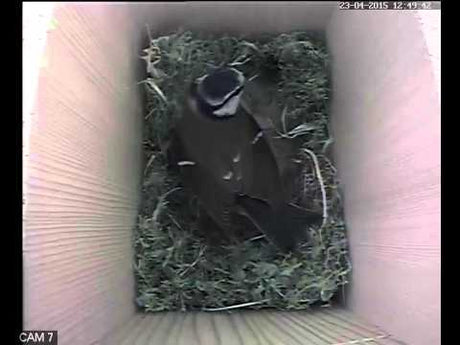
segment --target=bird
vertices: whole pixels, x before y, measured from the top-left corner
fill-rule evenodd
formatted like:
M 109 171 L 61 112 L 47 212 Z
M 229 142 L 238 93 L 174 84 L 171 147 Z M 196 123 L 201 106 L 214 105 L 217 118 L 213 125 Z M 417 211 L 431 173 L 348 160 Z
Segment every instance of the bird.
M 269 240 L 284 251 L 290 251 L 296 248 L 298 243 L 307 239 L 307 225 L 321 221 L 320 213 L 293 205 L 289 201 L 290 188 L 296 171 L 289 158 L 295 153 L 296 146 L 290 141 L 276 141 L 272 139 L 276 130 L 274 125 L 280 116 L 273 98 L 274 89 L 263 85 L 270 85 L 270 80 L 262 75 L 249 81 L 245 77 L 238 69 L 228 66 L 220 66 L 193 81 L 188 88 L 184 111 L 174 130 L 172 150 L 172 162 L 179 167 L 183 182 L 198 199 L 208 218 L 224 232 L 231 232 L 241 218 L 254 228 L 266 235 Z

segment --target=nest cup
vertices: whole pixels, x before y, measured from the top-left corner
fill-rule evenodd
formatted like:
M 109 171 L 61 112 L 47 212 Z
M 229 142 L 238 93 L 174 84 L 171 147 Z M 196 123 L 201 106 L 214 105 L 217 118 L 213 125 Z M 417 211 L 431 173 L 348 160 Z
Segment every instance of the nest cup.
M 333 3 L 311 3 L 81 4 L 54 4 L 48 9 L 31 4 L 24 5 L 24 58 L 29 72 L 25 73 L 24 139 L 24 329 L 58 329 L 60 344 L 184 343 L 241 343 L 344 344 L 362 341 L 386 343 L 440 344 L 439 319 L 439 164 L 439 54 L 436 35 L 439 20 L 437 12 L 341 11 Z M 232 35 L 316 30 L 325 33 L 331 60 L 331 115 L 334 163 L 340 178 L 353 268 L 351 282 L 342 304 L 312 312 L 236 311 L 229 314 L 208 312 L 141 314 L 137 312 L 132 240 L 141 194 L 140 184 L 145 167 L 142 163 L 142 121 L 146 114 L 139 81 L 145 79 L 138 56 L 146 41 L 145 22 L 157 38 L 182 26 L 190 30 Z
M 329 57 L 324 38 L 319 33 L 298 31 L 279 35 L 266 35 L 252 37 L 219 35 L 211 35 L 201 32 L 184 31 L 153 38 L 149 32 L 149 40 L 143 58 L 146 62 L 145 88 L 147 103 L 144 133 L 146 164 L 142 194 L 143 202 L 136 232 L 136 271 L 139 307 L 148 312 L 162 311 L 227 310 L 238 308 L 275 308 L 279 310 L 303 310 L 315 305 L 329 306 L 332 298 L 347 282 L 347 277 L 351 267 L 335 168 L 326 152 L 333 139 L 329 130 Z M 241 81 L 259 78 L 262 82 L 246 89 L 250 97 L 241 101 L 240 109 L 248 108 L 248 115 L 265 110 L 268 102 L 278 105 L 268 114 L 273 123 L 271 130 L 265 133 L 263 140 L 257 137 L 251 141 L 269 140 L 276 149 L 280 166 L 289 164 L 296 174 L 290 173 L 286 184 L 289 188 L 286 203 L 297 206 L 289 210 L 316 209 L 323 219 L 319 224 L 304 224 L 304 230 L 311 241 L 298 243 L 297 250 L 284 255 L 268 238 L 246 223 L 237 222 L 240 227 L 223 232 L 212 222 L 204 223 L 203 218 L 209 219 L 204 208 L 196 209 L 196 198 L 181 180 L 177 167 L 170 167 L 172 151 L 163 149 L 174 145 L 173 130 L 185 114 L 184 105 L 190 83 L 205 82 L 207 73 L 221 73 L 220 66 L 231 66 Z M 178 165 L 193 165 L 181 169 L 193 169 L 195 162 L 181 161 Z M 151 55 L 160 56 L 152 66 Z M 226 145 L 217 141 L 211 145 Z M 209 180 L 207 188 L 213 188 Z M 154 179 L 161 174 L 163 179 Z M 314 181 L 307 181 L 312 175 Z

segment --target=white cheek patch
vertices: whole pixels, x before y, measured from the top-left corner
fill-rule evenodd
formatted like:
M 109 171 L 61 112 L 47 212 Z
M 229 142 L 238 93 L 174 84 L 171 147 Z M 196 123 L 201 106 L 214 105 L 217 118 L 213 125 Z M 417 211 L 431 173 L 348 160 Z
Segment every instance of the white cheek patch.
M 232 68 L 232 69 L 237 75 L 238 80 L 240 85 L 244 85 L 243 84 L 245 80 L 244 74 L 239 71 L 236 69 Z
M 213 112 L 214 115 L 221 116 L 228 116 L 233 115 L 236 113 L 239 103 L 241 96 L 242 95 L 237 95 L 229 100 L 223 107 Z
M 203 81 L 208 75 L 207 76 L 206 74 L 196 79 L 196 83 L 201 84 Z

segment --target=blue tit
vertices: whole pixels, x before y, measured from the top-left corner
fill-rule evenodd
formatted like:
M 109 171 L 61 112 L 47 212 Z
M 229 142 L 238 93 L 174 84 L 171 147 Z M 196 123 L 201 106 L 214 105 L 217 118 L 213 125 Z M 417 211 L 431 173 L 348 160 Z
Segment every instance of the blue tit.
M 288 203 L 289 188 L 292 184 L 293 169 L 288 158 L 294 149 L 288 142 L 278 143 L 273 139 L 274 129 L 273 124 L 280 116 L 269 90 L 265 93 L 259 82 L 247 82 L 243 74 L 235 68 L 220 67 L 194 81 L 190 87 L 183 115 L 175 127 L 174 143 L 175 151 L 174 163 L 179 166 L 184 185 L 190 189 L 211 219 L 224 231 L 231 231 L 237 217 L 245 217 L 257 229 L 267 235 L 270 240 L 284 250 L 294 249 L 299 242 L 307 239 L 307 226 L 322 219 L 320 214 L 300 208 Z

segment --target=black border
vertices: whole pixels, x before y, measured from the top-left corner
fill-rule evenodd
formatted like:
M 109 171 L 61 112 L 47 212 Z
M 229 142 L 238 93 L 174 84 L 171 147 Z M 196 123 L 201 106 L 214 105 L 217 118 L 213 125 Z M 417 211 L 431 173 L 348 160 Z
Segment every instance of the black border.
M 441 332 L 441 339 L 448 339 L 446 329 L 446 321 L 450 319 L 446 316 L 447 312 L 446 305 L 452 306 L 450 302 L 443 305 L 443 300 L 445 301 L 447 286 L 455 286 L 456 275 L 457 269 L 454 267 L 450 275 L 453 281 L 451 284 L 446 283 L 444 278 L 444 285 L 443 282 L 443 276 L 445 279 L 446 263 L 450 261 L 445 259 L 449 253 L 446 236 L 446 233 L 453 234 L 452 228 L 448 230 L 443 229 L 443 224 L 446 224 L 445 219 L 443 216 L 442 207 L 446 205 L 445 201 L 447 189 L 444 183 L 447 169 L 442 170 L 442 164 L 444 160 L 443 149 L 447 147 L 446 141 L 449 136 L 446 131 L 447 125 L 443 126 L 443 110 L 447 109 L 446 102 L 446 96 L 448 95 L 449 89 L 445 78 L 442 77 L 442 70 L 448 70 L 447 56 L 448 58 L 450 54 L 446 51 L 446 45 L 450 43 L 446 40 L 444 41 L 447 44 L 443 46 L 443 35 L 442 25 L 447 23 L 447 13 L 452 13 L 446 7 L 447 2 L 443 0 L 441 7 L 441 54 L 440 58 L 441 68 L 440 82 L 441 88 L 440 96 L 441 112 L 441 168 L 440 166 L 441 174 L 441 213 L 440 217 L 441 221 L 441 235 L 440 278 L 441 292 L 439 297 L 441 310 L 440 315 L 441 322 L 440 326 Z M 454 316 L 450 321 L 456 322 L 456 317 Z M 447 28 L 443 33 L 447 33 L 451 30 Z M 457 12 L 453 12 L 453 16 L 459 13 Z M 452 149 L 455 150 L 455 144 L 453 144 Z M 457 335 L 453 335 L 454 340 Z M 455 327 L 450 329 L 454 331 Z M 454 2 L 450 2 L 449 4 L 456 3 Z M 455 172 L 455 164 L 453 169 Z M 450 31 L 453 33 L 456 31 Z
M 6 62 L 3 66 L 5 71 L 9 73 L 18 72 L 11 83 L 6 84 L 3 89 L 12 93 L 6 100 L 14 100 L 17 110 L 12 112 L 5 112 L 3 119 L 7 119 L 13 122 L 11 126 L 8 124 L 3 126 L 4 130 L 14 137 L 14 145 L 10 138 L 6 138 L 9 143 L 4 146 L 6 150 L 12 157 L 13 174 L 11 182 L 4 178 L 4 183 L 11 188 L 11 195 L 4 199 L 8 211 L 4 215 L 6 219 L 14 219 L 13 224 L 8 223 L 2 233 L 13 236 L 12 243 L 7 238 L 3 244 L 7 251 L 7 256 L 5 262 L 6 266 L 12 268 L 11 284 L 6 280 L 6 284 L 11 286 L 11 294 L 3 294 L 6 300 L 14 305 L 4 309 L 6 319 L 13 324 L 10 329 L 14 331 L 11 335 L 11 341 L 6 341 L 2 339 L 2 343 L 18 344 L 18 336 L 23 327 L 23 271 L 22 238 L 23 173 L 22 166 L 22 72 L 22 2 L 6 2 L 8 6 L 3 13 L 8 14 L 5 19 L 5 23 L 9 23 L 9 17 L 13 16 L 18 21 L 12 34 L 11 24 L 5 28 L 3 38 L 9 41 L 5 46 L 4 52 L 8 51 L 8 47 L 13 47 L 18 54 L 6 54 L 12 61 L 9 69 Z M 11 170 L 5 167 L 7 171 Z M 14 147 L 16 150 L 10 149 Z

